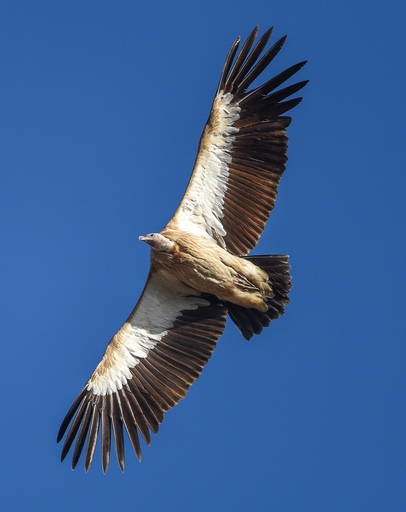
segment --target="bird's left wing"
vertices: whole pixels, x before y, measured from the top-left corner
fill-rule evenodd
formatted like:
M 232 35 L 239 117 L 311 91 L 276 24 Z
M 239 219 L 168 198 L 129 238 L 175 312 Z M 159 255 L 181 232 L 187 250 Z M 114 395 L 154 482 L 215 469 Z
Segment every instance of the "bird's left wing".
M 62 451 L 63 461 L 76 438 L 72 462 L 72 469 L 76 466 L 87 439 L 85 454 L 85 471 L 89 469 L 92 462 L 98 437 L 101 437 L 102 465 L 104 473 L 109 465 L 112 431 L 118 461 L 122 471 L 124 467 L 124 446 L 123 425 L 126 430 L 137 457 L 141 460 L 141 451 L 138 430 L 146 442 L 150 443 L 150 430 L 156 433 L 166 411 L 178 403 L 185 395 L 189 387 L 200 375 L 224 329 L 227 310 L 215 297 L 204 295 L 184 285 L 164 272 L 151 270 L 146 285 L 137 305 L 124 325 L 111 340 L 100 363 L 68 412 L 58 434 L 58 443 L 70 425 Z
M 287 145 L 286 129 L 292 118 L 282 115 L 299 103 L 301 98 L 286 99 L 302 88 L 308 81 L 303 81 L 280 89 L 281 85 L 304 66 L 304 61 L 292 66 L 254 89 L 247 91 L 254 80 L 260 76 L 281 49 L 286 38 L 282 38 L 260 57 L 271 35 L 272 29 L 267 31 L 252 49 L 258 31 L 258 26 L 250 35 L 238 54 L 239 38 L 232 46 L 225 63 L 208 121 L 201 138 L 196 160 L 191 178 L 181 203 L 167 227 L 195 233 L 200 236 L 209 237 L 235 255 L 245 255 L 256 245 L 275 202 L 279 180 L 285 168 Z

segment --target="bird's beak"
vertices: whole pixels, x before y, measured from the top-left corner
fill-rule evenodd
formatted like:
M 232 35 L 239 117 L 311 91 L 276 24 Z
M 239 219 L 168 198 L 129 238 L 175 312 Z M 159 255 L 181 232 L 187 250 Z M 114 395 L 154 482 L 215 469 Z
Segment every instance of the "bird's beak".
M 144 242 L 150 245 L 153 243 L 154 239 L 149 235 L 145 235 L 147 236 L 139 236 L 139 240 Z

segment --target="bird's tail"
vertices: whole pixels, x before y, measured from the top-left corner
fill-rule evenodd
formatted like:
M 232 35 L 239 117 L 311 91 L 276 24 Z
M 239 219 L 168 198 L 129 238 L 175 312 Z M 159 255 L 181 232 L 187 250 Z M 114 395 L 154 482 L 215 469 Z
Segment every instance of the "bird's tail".
M 268 311 L 262 312 L 255 309 L 245 308 L 229 302 L 225 302 L 230 316 L 233 321 L 244 337 L 247 341 L 255 334 L 260 334 L 265 326 L 266 328 L 271 321 L 276 319 L 284 313 L 284 308 L 289 302 L 288 294 L 291 288 L 291 276 L 289 272 L 288 256 L 284 255 L 264 255 L 260 256 L 247 256 L 244 258 L 268 273 L 269 279 L 275 296 L 264 300 L 268 306 Z

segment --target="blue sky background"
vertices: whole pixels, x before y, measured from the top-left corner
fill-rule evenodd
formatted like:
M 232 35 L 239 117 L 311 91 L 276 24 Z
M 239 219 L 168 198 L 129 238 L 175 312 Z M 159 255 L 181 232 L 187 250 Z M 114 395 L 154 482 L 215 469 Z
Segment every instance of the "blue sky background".
M 0 7 L 0 146 L 1 274 L 0 301 L 2 314 L 0 504 L 2 510 L 25 511 L 119 510 L 180 511 L 402 511 L 406 509 L 405 318 L 405 201 L 406 5 L 404 1 L 229 1 L 68 1 L 4 1 Z M 162 228 L 173 214 L 187 184 L 200 137 L 230 44 L 239 34 L 245 37 L 258 22 L 262 31 L 274 24 L 276 37 L 289 33 L 288 41 L 267 76 L 303 59 L 309 59 L 299 78 L 312 80 L 304 91 L 305 101 L 293 112 L 288 169 L 282 180 L 277 204 L 256 253 L 290 253 L 294 286 L 286 315 L 248 344 L 230 322 L 202 376 L 181 403 L 169 414 L 139 464 L 127 445 L 126 471 L 122 475 L 113 457 L 107 476 L 102 475 L 99 450 L 89 474 L 84 474 L 82 460 L 72 473 L 69 460 L 59 463 L 61 447 L 54 442 L 62 418 L 98 362 L 109 339 L 121 325 L 139 297 L 149 266 L 148 250 L 136 237 Z

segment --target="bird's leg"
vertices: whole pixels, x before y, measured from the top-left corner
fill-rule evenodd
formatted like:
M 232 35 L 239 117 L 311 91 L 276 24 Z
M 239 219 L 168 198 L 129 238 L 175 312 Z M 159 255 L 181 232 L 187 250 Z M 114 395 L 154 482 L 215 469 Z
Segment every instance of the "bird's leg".
M 245 290 L 258 291 L 258 288 L 253 285 L 243 274 L 237 273 L 237 277 L 234 281 L 233 283 L 235 287 Z

